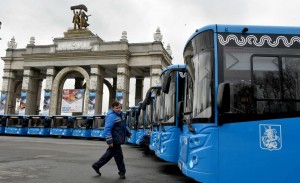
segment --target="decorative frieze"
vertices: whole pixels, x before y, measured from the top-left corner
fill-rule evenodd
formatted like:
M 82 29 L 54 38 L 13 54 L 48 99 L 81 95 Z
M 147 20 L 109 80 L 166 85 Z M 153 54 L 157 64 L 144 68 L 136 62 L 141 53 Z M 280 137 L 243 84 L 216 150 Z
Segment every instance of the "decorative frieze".
M 92 48 L 90 41 L 86 40 L 81 40 L 83 41 L 70 41 L 58 42 L 57 49 L 55 50 L 60 51 L 67 51 L 84 50 L 91 50 Z

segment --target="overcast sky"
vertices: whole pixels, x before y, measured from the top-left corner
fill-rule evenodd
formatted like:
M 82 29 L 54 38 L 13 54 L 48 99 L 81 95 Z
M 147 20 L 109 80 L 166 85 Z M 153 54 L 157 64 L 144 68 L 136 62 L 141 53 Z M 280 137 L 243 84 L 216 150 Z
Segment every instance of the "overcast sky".
M 30 37 L 35 36 L 35 45 L 42 45 L 53 44 L 52 39 L 56 37 L 63 37 L 63 33 L 73 26 L 72 21 L 73 13 L 70 9 L 71 6 L 82 4 L 86 5 L 88 9 L 87 14 L 92 14 L 89 18 L 89 30 L 100 37 L 105 41 L 118 41 L 121 37 L 122 31 L 127 31 L 128 43 L 153 42 L 153 35 L 158 27 L 160 27 L 165 47 L 170 44 L 172 50 L 173 64 L 183 63 L 182 56 L 183 48 L 187 40 L 196 29 L 209 24 L 238 24 L 300 26 L 300 0 L 250 0 L 246 1 L 238 0 L 84 0 L 80 1 L 74 0 L 0 0 L 0 20 L 2 24 L 0 32 L 0 56 L 4 57 L 8 42 L 14 36 L 19 48 L 25 48 L 29 43 Z M 3 68 L 4 62 L 0 61 L 0 86 L 2 89 L 2 84 Z

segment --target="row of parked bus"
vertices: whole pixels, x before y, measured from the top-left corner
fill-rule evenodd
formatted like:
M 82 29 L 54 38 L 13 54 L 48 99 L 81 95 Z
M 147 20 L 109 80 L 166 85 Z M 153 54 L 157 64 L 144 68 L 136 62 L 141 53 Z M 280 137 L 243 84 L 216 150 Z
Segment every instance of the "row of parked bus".
M 298 171 L 300 167 L 300 145 L 297 141 L 300 137 L 299 133 L 300 105 L 300 66 L 299 37 L 300 27 L 243 26 L 233 25 L 208 25 L 198 30 L 191 36 L 186 45 L 183 53 L 185 65 L 172 65 L 163 70 L 161 74 L 161 85 L 150 87 L 144 100 L 126 111 L 127 123 L 133 137 L 127 141 L 133 144 L 140 144 L 143 136 L 148 135 L 150 139 L 149 148 L 155 152 L 156 156 L 166 161 L 176 163 L 183 174 L 203 183 L 229 183 L 276 182 L 281 183 L 299 180 Z M 91 129 L 91 137 L 94 129 L 104 127 L 94 122 L 98 118 L 104 119 L 104 116 L 74 117 L 52 116 L 44 118 L 43 128 L 49 128 L 45 133 L 52 135 L 61 135 L 65 134 L 78 136 L 84 133 L 78 129 Z M 18 116 L 8 115 L 1 118 L 1 133 L 28 133 L 34 126 L 34 119 L 43 117 L 33 116 Z M 12 124 L 23 129 L 18 130 L 11 128 Z M 29 133 L 40 133 L 38 130 Z
M 299 37 L 300 27 L 253 26 L 225 25 L 209 25 L 197 30 L 190 38 L 185 46 L 183 55 L 185 65 L 171 65 L 161 72 L 161 86 L 150 87 L 143 102 L 138 106 L 132 107 L 130 111 L 132 118 L 138 118 L 138 126 L 131 126 L 132 133 L 136 133 L 135 137 L 139 138 L 141 133 L 150 134 L 150 141 L 149 148 L 155 152 L 156 156 L 166 161 L 176 163 L 183 174 L 203 183 L 227 183 L 276 182 L 281 183 L 299 180 L 298 171 L 300 167 L 300 144 L 297 140 L 300 136 L 299 130 L 300 124 L 300 51 Z M 138 143 L 140 139 L 131 139 L 133 143 Z
M 49 136 L 81 137 L 88 138 L 104 138 L 104 135 L 105 115 L 84 115 L 78 116 L 56 115 L 51 116 L 41 115 L 0 115 L 1 122 L 0 127 L 0 134 L 23 135 Z

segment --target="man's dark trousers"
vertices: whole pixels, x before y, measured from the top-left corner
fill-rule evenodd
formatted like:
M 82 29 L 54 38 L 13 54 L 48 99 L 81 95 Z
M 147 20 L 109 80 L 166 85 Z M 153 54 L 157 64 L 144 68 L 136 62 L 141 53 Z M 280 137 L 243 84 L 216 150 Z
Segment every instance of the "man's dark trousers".
M 114 143 L 113 147 L 109 147 L 106 152 L 95 164 L 100 168 L 104 165 L 113 157 L 114 157 L 116 163 L 119 171 L 119 175 L 125 175 L 126 171 L 124 161 L 123 154 L 122 150 L 121 145 L 115 145 Z

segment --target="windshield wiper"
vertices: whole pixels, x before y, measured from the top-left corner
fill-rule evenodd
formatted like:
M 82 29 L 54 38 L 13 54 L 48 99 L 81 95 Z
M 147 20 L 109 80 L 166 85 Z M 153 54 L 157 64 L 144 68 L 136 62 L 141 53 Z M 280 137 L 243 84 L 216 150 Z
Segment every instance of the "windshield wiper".
M 159 119 L 159 123 L 160 121 L 159 125 L 160 125 L 163 132 L 165 132 L 166 131 L 164 126 L 163 126 L 161 122 L 165 119 Z
M 190 132 L 195 133 L 195 130 L 192 126 L 191 121 L 190 123 L 190 119 L 186 120 L 184 118 L 183 122 L 186 123 Z M 192 113 L 192 111 L 188 112 L 182 114 L 184 115 L 188 115 Z

